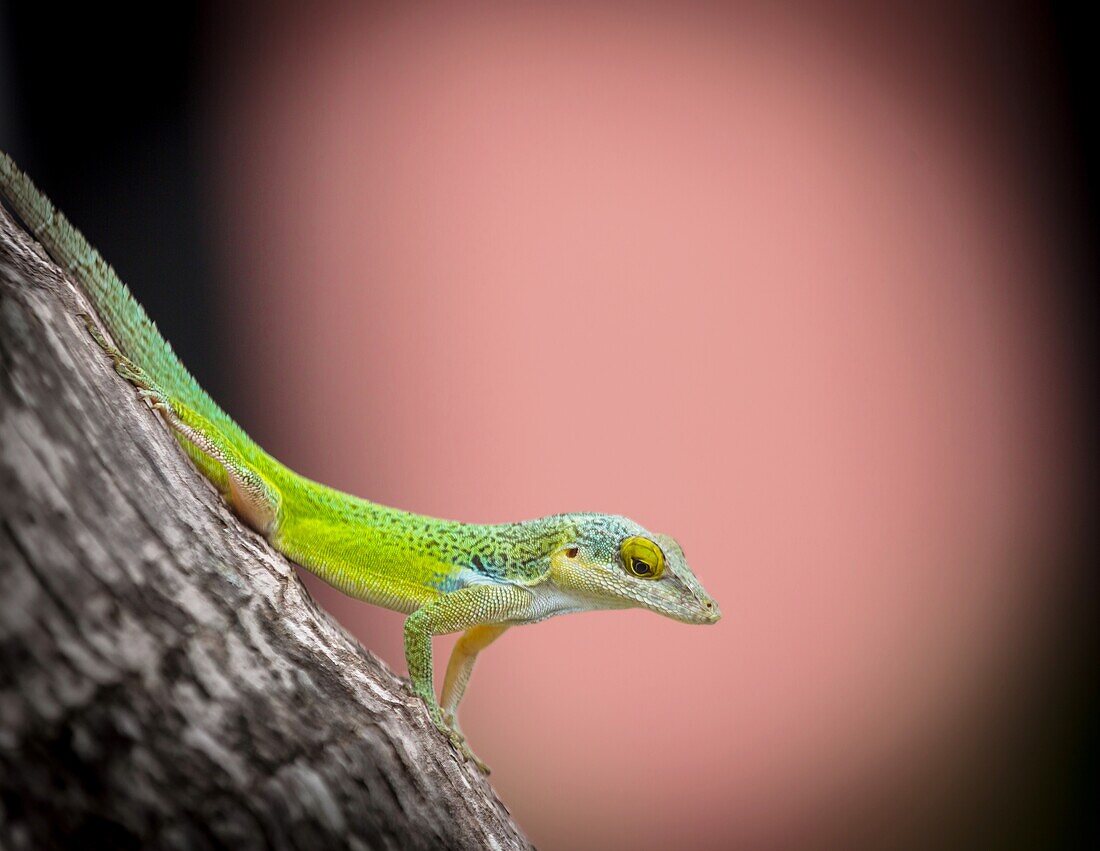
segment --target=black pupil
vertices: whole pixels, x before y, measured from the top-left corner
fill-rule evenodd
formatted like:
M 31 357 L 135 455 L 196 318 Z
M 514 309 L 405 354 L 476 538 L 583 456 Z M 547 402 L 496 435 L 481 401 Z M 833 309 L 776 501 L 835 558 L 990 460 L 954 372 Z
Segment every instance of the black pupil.
M 635 558 L 632 561 L 632 568 L 635 573 L 641 575 L 648 574 L 651 569 L 647 563 L 639 559 Z

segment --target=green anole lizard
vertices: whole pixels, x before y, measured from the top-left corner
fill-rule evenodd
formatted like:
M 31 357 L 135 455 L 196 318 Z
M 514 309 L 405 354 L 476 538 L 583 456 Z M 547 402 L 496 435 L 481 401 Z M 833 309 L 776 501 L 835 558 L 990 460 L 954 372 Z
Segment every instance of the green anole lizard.
M 455 716 L 479 652 L 512 626 L 535 623 L 555 615 L 581 611 L 640 607 L 688 624 L 714 624 L 721 611 L 688 567 L 682 549 L 672 537 L 652 533 L 623 516 L 588 513 L 561 514 L 510 524 L 482 525 L 432 518 L 379 505 L 303 478 L 262 450 L 198 385 L 116 273 L 4 152 L 0 152 L 0 191 L 52 257 L 84 287 L 112 340 L 87 316 L 88 329 L 116 369 L 163 418 L 195 465 L 218 489 L 237 515 L 291 560 L 352 597 L 407 614 L 404 631 L 406 658 L 413 691 L 422 699 L 435 726 L 447 736 L 461 755 L 488 771 L 468 747 Z M 465 631 L 454 647 L 438 701 L 433 684 L 432 636 Z

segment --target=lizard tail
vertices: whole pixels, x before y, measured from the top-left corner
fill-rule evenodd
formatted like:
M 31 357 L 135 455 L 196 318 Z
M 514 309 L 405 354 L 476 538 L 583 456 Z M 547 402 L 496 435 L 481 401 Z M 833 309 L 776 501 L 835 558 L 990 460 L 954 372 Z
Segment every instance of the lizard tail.
M 0 150 L 0 193 L 56 262 L 82 285 L 111 336 L 124 355 L 140 367 L 166 395 L 178 400 L 207 418 L 242 451 L 259 450 L 241 428 L 210 398 L 184 366 L 150 318 L 112 268 L 81 234 L 18 167 L 6 152 Z

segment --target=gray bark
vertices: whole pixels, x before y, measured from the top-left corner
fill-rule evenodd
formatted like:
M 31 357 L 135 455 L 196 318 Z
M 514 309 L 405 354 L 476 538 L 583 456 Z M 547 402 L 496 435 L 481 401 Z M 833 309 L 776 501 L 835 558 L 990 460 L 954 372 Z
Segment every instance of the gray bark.
M 484 778 L 459 760 L 402 682 L 317 607 L 286 560 L 240 523 L 188 461 L 161 421 L 114 372 L 75 314 L 91 311 L 80 292 L 0 210 L 0 848 L 311 848 L 530 847 Z

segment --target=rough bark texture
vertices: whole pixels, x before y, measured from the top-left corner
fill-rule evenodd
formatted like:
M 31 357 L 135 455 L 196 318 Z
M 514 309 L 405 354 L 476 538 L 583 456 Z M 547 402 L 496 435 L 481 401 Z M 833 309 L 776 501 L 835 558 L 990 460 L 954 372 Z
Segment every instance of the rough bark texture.
M 472 766 L 462 764 L 400 680 L 318 609 L 285 559 L 239 523 L 187 460 L 162 423 L 112 370 L 75 315 L 89 309 L 81 294 L 0 210 L 0 848 L 306 848 L 529 847 L 488 784 Z

